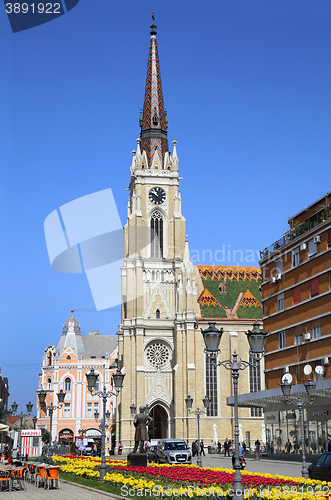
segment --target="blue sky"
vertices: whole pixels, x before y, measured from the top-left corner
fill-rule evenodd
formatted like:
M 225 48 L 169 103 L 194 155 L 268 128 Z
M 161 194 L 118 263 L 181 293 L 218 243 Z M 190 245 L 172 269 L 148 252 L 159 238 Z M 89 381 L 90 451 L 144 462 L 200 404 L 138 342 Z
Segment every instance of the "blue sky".
M 287 228 L 287 218 L 330 190 L 331 74 L 330 54 L 331 40 L 331 5 L 329 0 L 187 0 L 126 0 L 122 2 L 107 0 L 81 0 L 72 11 L 52 22 L 25 32 L 12 34 L 4 8 L 0 7 L 1 118 L 0 122 L 1 178 L 1 339 L 0 364 L 3 376 L 9 376 L 11 401 L 17 400 L 21 412 L 30 398 L 34 404 L 43 350 L 50 344 L 56 344 L 72 307 L 83 331 L 100 330 L 100 334 L 115 334 L 120 320 L 120 307 L 96 313 L 85 275 L 60 274 L 52 270 L 47 254 L 43 229 L 44 220 L 53 210 L 79 197 L 110 187 L 113 191 L 121 218 L 125 224 L 131 154 L 139 134 L 139 110 L 143 103 L 152 10 L 158 27 L 158 43 L 164 98 L 169 120 L 169 143 L 176 138 L 181 177 L 182 211 L 187 220 L 187 233 L 195 263 L 236 265 L 240 256 L 233 260 L 233 250 L 242 250 L 244 265 L 258 265 L 257 252 L 280 237 Z M 216 251 L 225 248 L 225 261 L 215 262 Z

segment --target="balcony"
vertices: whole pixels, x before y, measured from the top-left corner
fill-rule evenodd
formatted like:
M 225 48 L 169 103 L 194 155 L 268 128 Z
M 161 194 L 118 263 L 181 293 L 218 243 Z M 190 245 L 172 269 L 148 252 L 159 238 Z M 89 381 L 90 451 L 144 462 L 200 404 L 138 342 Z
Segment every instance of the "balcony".
M 263 259 L 269 256 L 273 253 L 279 251 L 283 247 L 287 245 L 291 242 L 312 230 L 322 225 L 326 221 L 331 219 L 331 214 L 329 206 L 328 208 L 322 210 L 310 217 L 300 224 L 299 223 L 295 223 L 293 228 L 292 228 L 283 235 L 283 237 L 267 247 L 262 251 L 260 251 L 260 258 Z

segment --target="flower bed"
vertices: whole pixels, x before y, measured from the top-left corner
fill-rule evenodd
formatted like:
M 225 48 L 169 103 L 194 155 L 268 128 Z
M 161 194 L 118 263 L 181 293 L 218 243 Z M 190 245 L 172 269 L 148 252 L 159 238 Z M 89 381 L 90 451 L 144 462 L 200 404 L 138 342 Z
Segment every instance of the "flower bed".
M 145 467 L 128 467 L 126 461 L 106 459 L 108 470 L 105 477 L 105 482 L 121 488 L 122 496 L 142 496 L 176 498 L 180 496 L 230 499 L 233 495 L 234 471 L 230 469 L 216 468 L 200 468 L 194 465 L 152 465 Z M 319 500 L 329 497 L 329 486 L 331 489 L 331 483 L 301 478 L 292 478 L 283 476 L 242 471 L 242 482 L 244 489 L 245 497 L 254 500 L 260 498 L 270 498 L 274 500 L 299 500 L 312 498 Z M 54 456 L 52 460 L 62 464 L 62 472 L 68 473 L 89 478 L 99 478 L 99 472 L 100 458 L 88 457 Z M 133 493 L 129 494 L 132 488 Z

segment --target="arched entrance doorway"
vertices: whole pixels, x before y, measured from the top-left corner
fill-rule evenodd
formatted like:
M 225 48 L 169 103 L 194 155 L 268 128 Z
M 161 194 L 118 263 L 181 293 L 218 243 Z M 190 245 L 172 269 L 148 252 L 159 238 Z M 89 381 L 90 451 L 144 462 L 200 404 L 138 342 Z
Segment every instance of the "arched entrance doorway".
M 74 440 L 74 433 L 71 429 L 65 428 L 67 429 L 63 429 L 59 432 L 58 437 L 59 443 L 63 444 L 67 446 L 71 445 L 71 444 Z
M 168 415 L 165 409 L 161 405 L 157 405 L 152 408 L 149 415 L 153 418 L 153 422 L 149 426 L 149 439 L 162 439 L 168 437 Z

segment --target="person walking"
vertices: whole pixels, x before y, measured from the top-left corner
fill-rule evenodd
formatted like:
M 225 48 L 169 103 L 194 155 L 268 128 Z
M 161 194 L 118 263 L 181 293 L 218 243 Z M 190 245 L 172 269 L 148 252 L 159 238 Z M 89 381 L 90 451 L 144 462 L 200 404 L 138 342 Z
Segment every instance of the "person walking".
M 202 441 L 201 439 L 200 446 L 200 452 L 201 456 L 204 455 L 205 457 L 204 446 L 203 439 Z
M 220 454 L 221 454 L 222 449 L 221 451 L 222 446 L 220 442 L 221 441 L 218 441 L 218 445 L 216 446 L 218 446 L 218 450 L 217 453 Z
M 255 457 L 258 461 L 259 460 L 260 446 L 260 442 L 258 438 L 255 442 Z
M 122 455 L 122 453 L 123 447 L 121 442 L 119 442 L 118 447 L 118 455 Z
M 246 453 L 246 445 L 244 440 L 242 443 L 243 453 L 243 457 Z
M 229 455 L 227 456 L 231 456 L 229 454 L 229 449 L 230 447 L 229 442 L 227 437 L 224 443 L 224 456 L 225 458 L 227 453 Z
M 196 441 L 193 441 L 192 444 L 192 455 L 194 458 L 197 453 L 196 442 Z
M 291 453 L 292 446 L 292 442 L 291 444 L 290 439 L 288 439 L 288 442 L 286 444 L 286 451 L 288 454 Z

